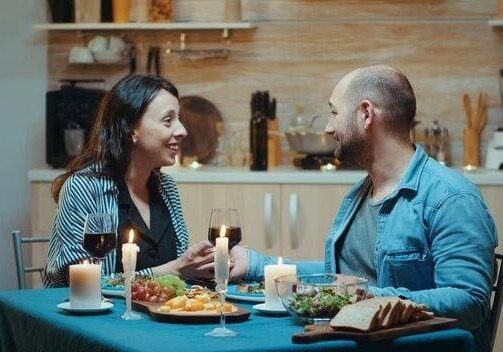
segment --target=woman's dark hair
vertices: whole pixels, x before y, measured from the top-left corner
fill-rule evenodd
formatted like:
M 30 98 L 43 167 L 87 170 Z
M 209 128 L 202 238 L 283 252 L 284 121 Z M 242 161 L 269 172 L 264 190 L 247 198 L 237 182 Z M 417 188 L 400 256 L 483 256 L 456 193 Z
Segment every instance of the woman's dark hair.
M 160 90 L 165 90 L 178 99 L 179 95 L 176 87 L 169 81 L 161 77 L 133 74 L 125 77 L 118 81 L 106 95 L 101 100 L 89 140 L 83 152 L 72 160 L 67 167 L 67 172 L 61 175 L 54 180 L 52 187 L 53 198 L 57 203 L 62 186 L 65 181 L 76 172 L 94 164 L 98 166 L 91 171 L 93 176 L 103 177 L 109 177 L 118 182 L 126 173 L 131 157 L 133 143 L 132 136 L 135 126 L 145 112 L 148 106 Z

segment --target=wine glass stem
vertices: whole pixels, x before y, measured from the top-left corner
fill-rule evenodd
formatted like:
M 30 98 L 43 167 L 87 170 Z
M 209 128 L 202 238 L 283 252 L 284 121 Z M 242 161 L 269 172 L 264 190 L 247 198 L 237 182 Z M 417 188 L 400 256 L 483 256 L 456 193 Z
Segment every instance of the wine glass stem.
M 220 289 L 219 291 L 220 301 L 220 325 L 222 329 L 225 329 L 225 316 L 224 312 L 225 296 L 225 290 Z

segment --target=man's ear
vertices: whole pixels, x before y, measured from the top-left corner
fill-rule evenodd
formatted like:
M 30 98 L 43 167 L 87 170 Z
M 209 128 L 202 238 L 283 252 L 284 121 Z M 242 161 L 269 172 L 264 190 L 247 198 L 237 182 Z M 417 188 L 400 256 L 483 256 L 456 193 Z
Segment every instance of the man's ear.
M 363 117 L 363 125 L 364 129 L 368 129 L 374 123 L 375 117 L 374 105 L 370 101 L 366 100 L 363 100 L 360 105 L 360 112 Z

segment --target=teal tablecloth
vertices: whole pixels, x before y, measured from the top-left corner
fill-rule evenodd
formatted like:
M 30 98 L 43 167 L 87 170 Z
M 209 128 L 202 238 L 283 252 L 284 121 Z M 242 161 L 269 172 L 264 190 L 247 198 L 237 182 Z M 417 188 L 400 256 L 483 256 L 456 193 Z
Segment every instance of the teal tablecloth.
M 252 314 L 249 321 L 228 325 L 240 335 L 229 338 L 216 338 L 203 335 L 214 328 L 216 324 L 177 324 L 156 322 L 146 315 L 143 320 L 133 321 L 125 321 L 119 318 L 125 308 L 124 300 L 114 299 L 114 308 L 106 314 L 91 316 L 82 316 L 68 315 L 55 306 L 68 296 L 68 289 L 51 289 L 47 290 L 0 291 L 0 352 L 25 351 L 139 351 L 143 352 L 168 351 L 318 351 L 326 350 L 337 351 L 423 351 L 431 352 L 439 351 L 475 351 L 473 337 L 469 332 L 457 329 L 452 329 L 403 337 L 391 341 L 359 345 L 354 342 L 345 340 L 329 341 L 306 345 L 298 345 L 291 342 L 292 333 L 302 331 L 303 327 L 295 322 L 292 317 L 268 317 Z M 240 304 L 244 309 L 253 310 L 250 304 Z

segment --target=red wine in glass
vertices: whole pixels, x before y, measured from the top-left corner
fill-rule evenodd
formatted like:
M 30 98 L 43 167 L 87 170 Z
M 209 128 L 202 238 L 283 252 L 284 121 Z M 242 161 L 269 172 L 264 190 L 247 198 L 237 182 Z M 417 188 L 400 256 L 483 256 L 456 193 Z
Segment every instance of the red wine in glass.
M 103 258 L 112 250 L 116 248 L 116 236 L 115 232 L 106 232 L 102 233 L 84 233 L 83 248 L 95 258 Z
M 111 214 L 101 214 L 96 213 L 92 214 L 88 214 L 85 221 L 82 246 L 93 258 L 98 260 L 99 263 L 108 253 L 116 248 L 117 240 L 113 218 Z
M 228 226 L 230 227 L 226 227 L 226 229 L 225 236 L 229 238 L 229 250 L 236 245 L 242 240 L 241 229 L 241 227 L 235 226 Z M 214 245 L 216 245 L 216 238 L 220 236 L 220 227 L 210 227 L 209 229 L 208 236 L 208 240 Z
M 225 237 L 229 237 L 229 250 L 234 246 L 240 242 L 242 238 L 241 230 L 238 213 L 237 209 L 220 208 L 216 208 L 211 210 L 209 225 L 208 235 L 208 239 L 214 246 L 216 243 L 216 238 L 220 236 L 220 232 L 223 226 L 225 226 Z

